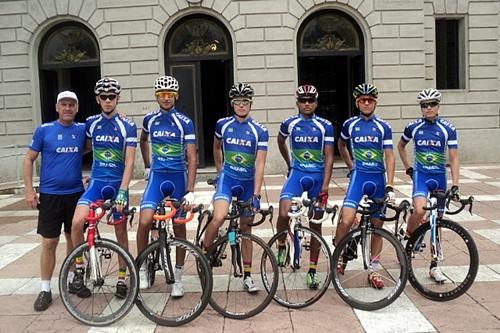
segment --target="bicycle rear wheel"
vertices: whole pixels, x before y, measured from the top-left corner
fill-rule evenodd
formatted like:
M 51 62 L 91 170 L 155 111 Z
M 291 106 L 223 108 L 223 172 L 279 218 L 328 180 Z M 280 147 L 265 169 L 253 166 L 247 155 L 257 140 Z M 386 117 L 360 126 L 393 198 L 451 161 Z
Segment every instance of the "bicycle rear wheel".
M 403 291 L 407 280 L 407 258 L 401 245 L 393 235 L 384 229 L 372 228 L 366 231 L 366 240 L 362 240 L 361 229 L 351 230 L 339 243 L 333 253 L 333 276 L 332 280 L 335 288 L 340 297 L 352 307 L 368 311 L 380 309 L 392 303 Z M 371 245 L 371 236 L 382 237 L 382 249 L 380 253 L 374 254 L 366 243 Z M 368 278 L 374 271 L 384 283 L 384 287 L 379 289 L 372 288 Z M 367 263 L 367 259 L 378 256 L 381 260 L 377 263 Z M 362 246 L 366 246 L 363 252 Z
M 59 276 L 59 289 L 62 302 L 65 307 L 72 316 L 88 326 L 106 326 L 119 320 L 127 314 L 133 307 L 138 290 L 138 273 L 132 256 L 116 242 L 105 239 L 95 240 L 94 250 L 89 250 L 88 243 L 83 243 L 78 246 L 67 256 L 62 265 Z M 91 292 L 91 296 L 87 298 L 81 298 L 76 294 L 70 292 L 70 284 L 72 283 L 75 259 L 79 254 L 83 255 L 85 265 L 84 284 Z M 124 282 L 127 288 L 127 293 L 125 298 L 116 297 L 115 294 L 120 264 L 126 266 L 127 277 Z M 93 254 L 101 276 L 96 280 L 92 273 L 93 267 L 90 259 Z
M 236 249 L 231 247 L 228 242 L 227 236 L 219 238 L 209 249 L 208 255 L 212 269 L 214 284 L 212 295 L 210 301 L 210 305 L 218 312 L 227 317 L 235 319 L 243 319 L 251 317 L 261 312 L 272 300 L 278 284 L 278 269 L 276 260 L 272 252 L 263 240 L 258 237 L 251 234 L 242 233 L 237 235 L 237 246 L 241 247 L 242 243 L 251 244 L 252 250 L 251 260 L 247 261 L 246 264 L 251 267 L 251 276 L 258 290 L 253 292 L 245 291 L 244 284 L 244 279 L 243 275 L 237 277 L 240 269 L 238 265 L 234 266 L 232 262 L 232 256 L 236 254 Z M 243 253 L 239 261 L 241 265 L 241 274 L 243 274 L 244 266 Z
M 294 235 L 289 235 L 288 230 L 284 230 L 274 236 L 268 243 L 278 261 L 279 273 L 279 283 L 274 298 L 278 303 L 286 307 L 293 308 L 302 308 L 310 305 L 318 301 L 327 290 L 331 280 L 332 256 L 327 242 L 315 230 L 302 226 L 297 229 L 299 240 L 299 248 L 294 247 Z M 311 261 L 311 244 L 312 239 L 319 244 L 319 252 L 316 260 L 316 265 L 314 277 L 316 284 L 307 284 L 311 281 L 306 281 Z M 285 257 L 280 251 L 277 240 L 286 238 L 286 242 Z
M 437 265 L 444 279 L 442 282 L 438 283 L 430 276 L 430 265 L 432 260 L 430 234 L 430 223 L 426 223 L 417 228 L 408 242 L 406 248 L 406 252 L 409 259 L 409 280 L 411 284 L 420 294 L 429 299 L 436 301 L 448 301 L 457 298 L 466 292 L 470 287 L 474 281 L 478 270 L 479 261 L 477 248 L 473 239 L 467 230 L 457 223 L 443 219 L 437 222 L 438 249 L 442 255 L 438 260 Z M 422 241 L 426 244 L 426 248 L 422 248 Z
M 205 257 L 198 248 L 186 240 L 175 238 L 169 238 L 167 241 L 168 250 L 165 252 L 165 256 L 169 256 L 173 267 L 176 265 L 176 250 L 185 250 L 182 280 L 185 294 L 181 297 L 173 297 L 172 294 L 173 283 L 169 284 L 161 261 L 160 250 L 161 252 L 160 244 L 158 240 L 148 245 L 140 254 L 137 260 L 138 268 L 145 263 L 150 267 L 156 267 L 154 283 L 151 287 L 144 289 L 140 289 L 136 303 L 141 312 L 149 319 L 160 325 L 167 326 L 179 326 L 191 321 L 201 314 L 207 305 L 209 300 L 212 289 L 212 278 L 209 266 Z

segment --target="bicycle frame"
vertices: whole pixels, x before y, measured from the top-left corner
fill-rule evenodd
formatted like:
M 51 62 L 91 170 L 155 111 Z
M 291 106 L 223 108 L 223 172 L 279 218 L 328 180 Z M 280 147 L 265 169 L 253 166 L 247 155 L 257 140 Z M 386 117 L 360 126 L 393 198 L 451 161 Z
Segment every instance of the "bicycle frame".
M 89 262 L 91 278 L 94 282 L 95 286 L 103 283 L 103 280 L 101 276 L 102 270 L 98 256 L 95 249 L 95 240 L 96 236 L 99 237 L 97 226 L 97 222 L 105 215 L 106 211 L 102 206 L 102 204 L 96 203 L 91 203 L 88 216 L 86 217 L 86 221 L 88 221 L 88 226 L 87 237 L 86 241 L 88 245 L 89 249 L 89 256 L 90 254 Z M 96 215 L 96 209 L 101 209 L 100 213 Z

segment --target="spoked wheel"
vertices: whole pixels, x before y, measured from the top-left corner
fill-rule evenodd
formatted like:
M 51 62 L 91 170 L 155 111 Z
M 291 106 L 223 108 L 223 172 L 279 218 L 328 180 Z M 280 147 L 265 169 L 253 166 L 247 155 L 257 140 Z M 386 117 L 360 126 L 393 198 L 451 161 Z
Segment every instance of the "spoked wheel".
M 431 265 L 432 260 L 430 234 L 430 224 L 426 223 L 417 228 L 408 242 L 406 248 L 406 252 L 409 258 L 409 280 L 412 286 L 421 294 L 427 298 L 437 301 L 448 301 L 457 298 L 466 292 L 473 283 L 477 273 L 479 264 L 478 251 L 475 243 L 468 231 L 455 222 L 443 219 L 437 222 L 437 250 L 438 258 L 435 269 L 431 271 Z
M 105 326 L 113 323 L 124 317 L 133 307 L 138 291 L 138 273 L 133 258 L 128 252 L 113 241 L 105 239 L 95 240 L 94 250 L 89 250 L 87 243 L 83 243 L 75 248 L 63 262 L 59 276 L 59 289 L 62 303 L 71 315 L 86 325 L 97 326 Z M 75 258 L 83 254 L 85 267 L 84 280 L 84 286 L 90 290 L 90 294 L 83 298 L 81 293 L 72 290 L 72 285 L 75 266 L 74 267 Z M 124 281 L 126 288 L 125 296 L 115 297 L 118 280 L 118 275 L 120 267 L 126 268 L 127 277 Z M 92 271 L 100 272 L 96 278 Z
M 276 260 L 272 252 L 263 240 L 251 234 L 242 233 L 237 235 L 237 245 L 231 247 L 228 242 L 227 237 L 220 237 L 210 248 L 208 254 L 213 273 L 214 285 L 210 305 L 218 312 L 227 317 L 235 319 L 243 319 L 251 317 L 261 312 L 272 300 L 278 284 L 278 269 Z M 252 286 L 245 284 L 244 273 L 245 269 L 251 273 Z M 237 246 L 241 248 L 241 257 L 237 258 Z M 251 258 L 244 252 L 251 248 L 252 252 Z
M 315 230 L 302 226 L 290 235 L 288 230 L 284 230 L 274 236 L 268 243 L 278 262 L 279 272 L 279 283 L 274 298 L 278 303 L 286 307 L 293 308 L 300 308 L 308 306 L 318 301 L 328 288 L 331 280 L 331 255 L 329 247 L 326 241 Z M 285 247 L 279 245 L 279 241 L 281 242 L 285 241 Z M 309 274 L 310 268 L 314 268 L 314 274 Z
M 333 284 L 340 297 L 352 307 L 364 310 L 376 310 L 391 304 L 401 293 L 405 286 L 407 278 L 407 258 L 401 245 L 394 236 L 385 230 L 376 228 L 367 230 L 365 241 L 361 237 L 361 229 L 351 230 L 339 243 L 333 252 Z M 382 241 L 382 250 L 376 253 L 372 252 L 372 243 L 378 239 Z
M 212 289 L 212 278 L 209 266 L 205 257 L 199 249 L 188 241 L 176 238 L 168 238 L 167 243 L 169 249 L 164 254 L 170 257 L 172 267 L 176 267 L 176 253 L 184 253 L 184 260 L 182 278 L 184 293 L 182 297 L 172 297 L 173 282 L 167 278 L 161 261 L 159 240 L 151 243 L 142 251 L 137 260 L 138 268 L 144 263 L 156 265 L 160 268 L 155 272 L 157 278 L 148 280 L 155 282 L 148 288 L 140 289 L 136 303 L 141 312 L 149 319 L 160 325 L 167 326 L 179 326 L 191 321 L 201 314 L 208 303 Z M 151 258 L 157 261 L 148 263 Z

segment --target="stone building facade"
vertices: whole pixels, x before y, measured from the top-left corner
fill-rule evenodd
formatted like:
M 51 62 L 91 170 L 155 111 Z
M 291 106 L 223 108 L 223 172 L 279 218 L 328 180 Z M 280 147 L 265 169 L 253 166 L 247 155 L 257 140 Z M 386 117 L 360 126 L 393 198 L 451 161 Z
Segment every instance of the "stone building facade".
M 54 103 L 57 90 L 72 89 L 80 95 L 82 117 L 97 112 L 91 89 L 96 79 L 102 76 L 112 76 L 124 86 L 119 109 L 141 127 L 143 115 L 156 108 L 152 86 L 157 75 L 172 74 L 179 78 L 181 85 L 179 108 L 194 118 L 197 127 L 199 155 L 202 165 L 211 165 L 210 146 L 213 135 L 212 125 L 216 118 L 228 114 L 227 88 L 235 81 L 249 82 L 256 90 L 252 116 L 267 126 L 271 135 L 267 167 L 269 173 L 284 169 L 275 141 L 280 121 L 296 112 L 293 94 L 297 85 L 308 82 L 319 86 L 321 113 L 336 123 L 337 130 L 343 120 L 355 113 L 350 93 L 355 85 L 365 81 L 372 82 L 381 90 L 377 113 L 392 124 L 395 143 L 407 121 L 419 116 L 420 111 L 416 103 L 416 92 L 427 87 L 439 87 L 443 94 L 442 115 L 455 124 L 459 132 L 460 160 L 466 163 L 500 161 L 500 151 L 496 143 L 500 141 L 500 41 L 499 0 L 12 0 L 0 2 L 0 159 L 2 166 L 0 182 L 19 177 L 20 161 L 36 125 L 55 118 Z M 137 175 L 143 163 L 137 162 Z

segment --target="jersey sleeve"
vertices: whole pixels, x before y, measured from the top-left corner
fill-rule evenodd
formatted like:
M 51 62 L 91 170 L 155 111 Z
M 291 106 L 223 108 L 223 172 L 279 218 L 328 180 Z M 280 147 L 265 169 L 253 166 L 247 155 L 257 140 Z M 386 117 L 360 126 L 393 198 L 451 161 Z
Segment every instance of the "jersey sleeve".
M 403 133 L 401 137 L 402 140 L 406 142 L 409 142 L 413 137 L 412 131 L 412 127 L 411 124 L 408 124 L 404 129 Z
M 458 147 L 458 140 L 456 131 L 457 130 L 453 127 L 449 129 L 448 142 L 448 148 L 453 149 L 457 149 Z
M 218 139 L 222 139 L 222 133 L 223 119 L 219 119 L 216 124 L 215 128 L 215 132 L 214 134 Z
M 92 118 L 87 118 L 85 124 L 85 130 L 86 138 L 91 140 L 92 138 L 92 134 L 90 129 L 91 129 L 92 122 Z
M 387 123 L 385 123 L 384 126 L 385 127 L 383 141 L 383 148 L 386 149 L 392 149 L 393 147 L 392 133 L 392 129 L 390 125 Z
M 281 123 L 279 133 L 281 135 L 284 137 L 288 137 L 290 135 L 289 130 L 289 125 L 290 121 L 288 119 L 286 120 L 285 120 Z
M 33 135 L 31 143 L 29 146 L 30 149 L 37 152 L 41 152 L 43 148 L 43 130 L 42 126 L 37 126 Z
M 258 150 L 267 151 L 268 149 L 268 142 L 269 138 L 268 131 L 266 130 L 262 130 L 258 138 L 257 149 Z
M 345 121 L 343 124 L 341 131 L 340 138 L 341 139 L 344 141 L 348 141 L 350 139 L 349 126 L 350 122 L 349 121 Z
M 196 136 L 195 134 L 193 122 L 190 120 L 189 122 L 185 123 L 184 124 L 184 140 L 185 144 L 195 144 L 196 142 Z
M 334 143 L 334 131 L 333 126 L 331 123 L 327 123 L 325 127 L 325 145 L 333 145 Z
M 129 147 L 136 147 L 137 145 L 137 129 L 136 124 L 130 121 L 128 124 L 127 129 L 126 146 Z
M 149 122 L 151 118 L 150 115 L 146 115 L 143 120 L 142 126 L 142 130 L 145 131 L 143 132 L 149 134 L 150 129 L 149 128 Z

